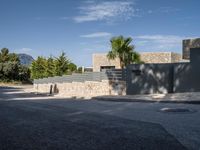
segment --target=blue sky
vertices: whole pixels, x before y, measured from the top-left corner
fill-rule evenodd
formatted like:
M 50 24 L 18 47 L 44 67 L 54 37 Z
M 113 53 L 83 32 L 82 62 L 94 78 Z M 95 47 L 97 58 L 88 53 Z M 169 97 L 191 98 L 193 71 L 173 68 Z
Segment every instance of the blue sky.
M 62 51 L 66 52 L 67 56 L 75 63 L 80 66 L 92 66 L 92 54 L 106 52 L 110 49 L 109 40 L 112 36 L 123 35 L 132 37 L 136 50 L 140 52 L 161 51 L 165 51 L 182 52 L 182 39 L 200 37 L 200 28 L 200 8 L 199 10 L 200 0 L 0 0 L 1 9 L 0 10 L 0 48 L 7 47 L 13 52 L 31 54 L 35 59 L 38 55 L 47 56 L 51 55 L 58 56 Z

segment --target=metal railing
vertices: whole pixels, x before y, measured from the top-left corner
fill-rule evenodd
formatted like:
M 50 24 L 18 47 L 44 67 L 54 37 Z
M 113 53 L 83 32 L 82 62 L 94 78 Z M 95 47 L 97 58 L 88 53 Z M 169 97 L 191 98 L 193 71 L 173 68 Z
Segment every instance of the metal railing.
M 39 84 L 56 83 L 66 83 L 77 82 L 94 81 L 99 81 L 99 82 L 103 80 L 114 80 L 116 81 L 125 80 L 125 71 L 121 69 L 115 69 L 113 70 L 108 70 L 101 72 L 86 72 L 81 74 L 79 73 L 74 73 L 71 75 L 67 75 L 51 77 L 39 79 L 35 79 L 34 82 L 34 84 Z

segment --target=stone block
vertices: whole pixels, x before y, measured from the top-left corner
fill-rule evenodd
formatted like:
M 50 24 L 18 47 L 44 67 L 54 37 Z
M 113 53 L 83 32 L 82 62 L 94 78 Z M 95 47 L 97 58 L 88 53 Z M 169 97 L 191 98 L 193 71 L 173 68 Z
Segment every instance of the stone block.
M 190 49 L 193 48 L 200 48 L 200 38 L 196 38 L 198 39 L 189 39 L 183 40 L 183 51 L 182 49 L 183 53 L 183 59 L 187 59 L 190 60 Z

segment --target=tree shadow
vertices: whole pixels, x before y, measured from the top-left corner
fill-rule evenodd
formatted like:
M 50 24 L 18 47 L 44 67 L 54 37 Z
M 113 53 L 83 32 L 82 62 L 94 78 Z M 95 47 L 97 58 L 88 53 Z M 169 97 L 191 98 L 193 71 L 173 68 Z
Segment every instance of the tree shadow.
M 5 86 L 1 86 L 0 89 L 0 93 L 1 97 L 0 98 L 3 100 L 10 100 L 17 99 L 21 100 L 19 99 L 30 98 L 30 99 L 33 98 L 31 99 L 35 98 L 44 97 L 42 98 L 47 97 L 48 99 L 49 95 L 47 94 L 40 94 L 32 92 L 25 92 L 23 87 L 15 87 Z

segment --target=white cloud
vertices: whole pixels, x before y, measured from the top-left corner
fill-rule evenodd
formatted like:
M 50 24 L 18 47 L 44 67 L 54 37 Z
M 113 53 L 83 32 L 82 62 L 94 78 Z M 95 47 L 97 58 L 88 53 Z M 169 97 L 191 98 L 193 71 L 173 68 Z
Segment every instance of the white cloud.
M 79 37 L 88 38 L 94 38 L 105 37 L 109 37 L 113 34 L 106 32 L 98 32 L 90 34 L 82 35 Z
M 187 39 L 196 38 L 194 37 L 179 36 L 175 35 L 143 35 L 134 37 L 132 37 L 136 39 L 136 46 L 146 51 L 163 51 L 174 51 L 181 50 L 182 46 L 182 41 L 183 39 Z
M 154 42 L 161 43 L 176 43 L 181 41 L 184 37 L 172 35 L 166 35 L 168 36 L 160 35 L 143 35 L 141 36 L 140 36 L 135 37 L 139 39 L 150 40 Z
M 145 13 L 150 14 L 158 14 L 163 13 L 167 14 L 172 13 L 176 13 L 180 11 L 181 11 L 181 9 L 172 7 L 162 7 L 155 9 L 151 9 L 143 12 L 145 15 Z
M 138 11 L 133 8 L 133 2 L 129 1 L 111 1 L 105 2 L 107 1 L 97 3 L 93 1 L 86 1 L 88 2 L 84 4 L 84 6 L 78 8 L 80 11 L 80 15 L 75 17 L 74 18 L 75 21 L 79 23 L 83 22 L 94 21 L 103 21 L 101 20 L 111 21 L 111 19 L 122 18 L 127 20 L 134 16 L 136 11 Z
M 160 12 L 165 13 L 169 13 L 176 12 L 180 11 L 180 9 L 172 7 L 160 7 L 159 10 Z
M 22 48 L 20 49 L 16 49 L 15 52 L 20 53 L 29 53 L 33 50 L 30 48 Z

